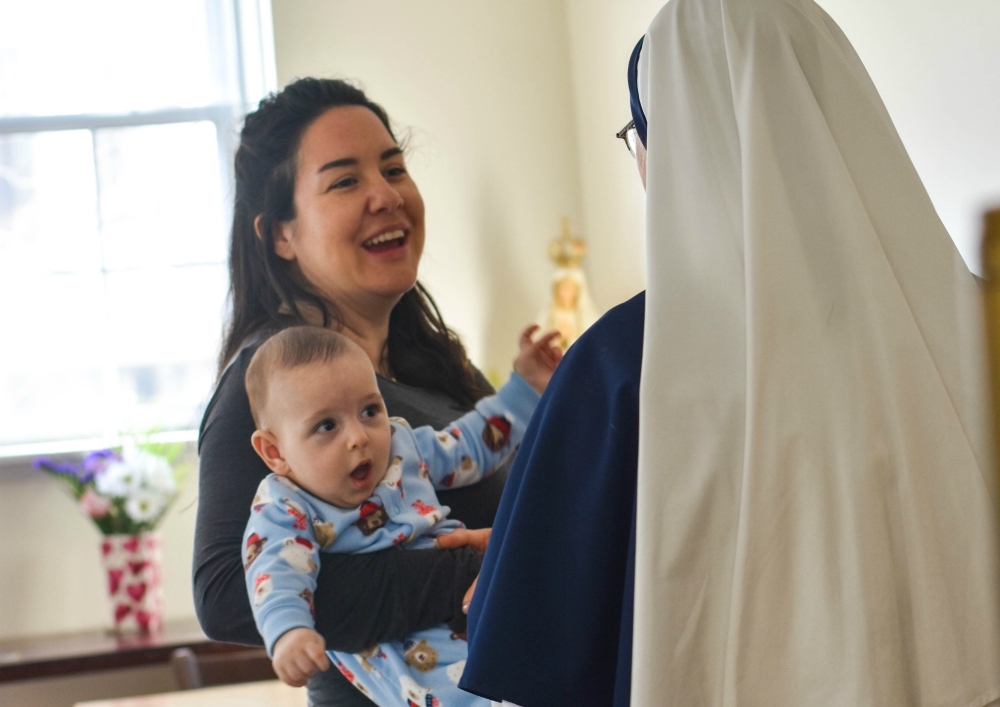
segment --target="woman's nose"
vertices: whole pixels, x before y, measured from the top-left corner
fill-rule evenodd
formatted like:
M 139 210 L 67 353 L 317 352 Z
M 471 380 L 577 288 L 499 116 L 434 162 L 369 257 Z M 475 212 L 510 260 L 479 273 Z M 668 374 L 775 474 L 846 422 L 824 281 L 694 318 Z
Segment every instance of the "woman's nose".
M 400 208 L 404 205 L 404 199 L 394 186 L 387 181 L 384 176 L 380 174 L 378 179 L 373 183 L 372 190 L 369 199 L 369 208 L 374 213 L 385 211 L 393 211 Z

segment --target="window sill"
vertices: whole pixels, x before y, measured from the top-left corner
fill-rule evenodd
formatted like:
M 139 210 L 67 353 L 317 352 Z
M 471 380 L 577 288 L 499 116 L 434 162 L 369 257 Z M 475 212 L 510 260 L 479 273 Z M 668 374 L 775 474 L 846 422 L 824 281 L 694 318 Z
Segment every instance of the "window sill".
M 98 438 L 54 441 L 15 445 L 0 445 L 0 477 L 9 472 L 31 470 L 32 461 L 37 457 L 45 456 L 58 458 L 69 455 L 76 455 L 99 449 L 120 446 L 126 438 L 120 437 L 104 437 Z M 152 434 L 148 440 L 153 443 L 168 443 L 183 442 L 191 444 L 197 442 L 198 430 L 178 430 Z

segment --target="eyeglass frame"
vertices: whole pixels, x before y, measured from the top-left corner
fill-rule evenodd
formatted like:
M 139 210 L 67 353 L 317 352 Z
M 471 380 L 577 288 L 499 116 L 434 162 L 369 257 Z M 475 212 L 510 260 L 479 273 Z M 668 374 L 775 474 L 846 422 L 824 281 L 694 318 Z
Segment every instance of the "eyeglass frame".
M 623 139 L 630 154 L 633 158 L 636 157 L 636 150 L 635 146 L 638 142 L 638 137 L 637 130 L 634 123 L 634 120 L 630 120 L 621 130 L 616 133 L 616 138 Z M 632 140 L 630 143 L 629 136 L 630 131 L 632 134 Z

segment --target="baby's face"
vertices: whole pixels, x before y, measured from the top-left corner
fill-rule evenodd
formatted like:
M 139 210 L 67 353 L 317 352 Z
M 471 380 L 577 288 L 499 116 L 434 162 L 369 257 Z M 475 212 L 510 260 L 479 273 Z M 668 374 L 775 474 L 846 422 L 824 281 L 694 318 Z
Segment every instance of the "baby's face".
M 288 477 L 310 493 L 336 506 L 350 508 L 358 506 L 369 497 L 386 472 L 390 447 L 391 431 L 384 403 L 378 389 L 372 365 L 364 352 L 350 351 L 331 362 L 312 364 L 278 372 L 270 383 L 267 405 L 267 425 L 278 441 L 278 445 L 290 470 Z

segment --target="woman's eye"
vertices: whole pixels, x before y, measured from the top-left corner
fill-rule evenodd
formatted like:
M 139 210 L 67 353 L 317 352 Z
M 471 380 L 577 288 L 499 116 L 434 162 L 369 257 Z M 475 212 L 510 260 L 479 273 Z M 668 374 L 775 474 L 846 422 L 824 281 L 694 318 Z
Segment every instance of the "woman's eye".
M 375 417 L 379 414 L 380 410 L 379 405 L 370 405 L 362 410 L 362 418 L 371 418 Z
M 322 421 L 317 427 L 317 432 L 329 432 L 335 429 L 336 426 L 333 420 L 328 419 Z
M 344 189 L 355 185 L 359 181 L 353 177 L 347 177 L 336 182 L 329 187 L 330 190 L 337 189 Z
M 388 168 L 385 173 L 387 177 L 397 177 L 406 174 L 406 169 L 400 166 L 396 166 Z

